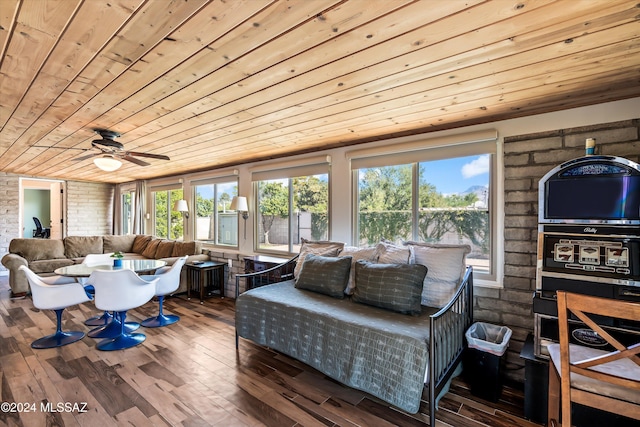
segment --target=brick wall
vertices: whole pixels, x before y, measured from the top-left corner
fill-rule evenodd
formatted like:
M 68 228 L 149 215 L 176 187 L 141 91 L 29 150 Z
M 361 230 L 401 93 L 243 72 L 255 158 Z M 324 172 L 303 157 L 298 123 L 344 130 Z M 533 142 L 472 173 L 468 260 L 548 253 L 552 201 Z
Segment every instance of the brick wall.
M 640 119 L 532 134 L 504 137 L 504 201 L 505 275 L 503 289 L 475 288 L 475 320 L 509 326 L 514 331 L 507 356 L 506 377 L 522 382 L 524 378 L 523 362 L 519 355 L 527 335 L 533 331 L 532 295 L 535 289 L 538 211 L 538 181 L 550 170 L 561 163 L 584 155 L 586 138 L 596 138 L 596 154 L 620 156 L 640 163 Z
M 96 235 L 111 234 L 111 225 L 113 216 L 112 199 L 115 186 L 111 184 L 66 181 L 66 192 L 67 217 L 65 235 Z M 0 258 L 8 252 L 9 244 L 12 239 L 22 237 L 19 228 L 19 202 L 20 194 L 19 175 L 9 174 L 0 172 Z M 6 273 L 6 269 L 0 263 L 0 274 Z
M 113 210 L 113 198 L 115 187 L 113 184 L 68 181 L 66 186 L 67 196 L 67 211 L 66 236 L 99 235 L 112 234 Z
M 20 236 L 19 223 L 19 176 L 0 172 L 0 258 L 8 252 L 9 244 L 12 239 Z M 7 271 L 0 263 L 0 271 Z

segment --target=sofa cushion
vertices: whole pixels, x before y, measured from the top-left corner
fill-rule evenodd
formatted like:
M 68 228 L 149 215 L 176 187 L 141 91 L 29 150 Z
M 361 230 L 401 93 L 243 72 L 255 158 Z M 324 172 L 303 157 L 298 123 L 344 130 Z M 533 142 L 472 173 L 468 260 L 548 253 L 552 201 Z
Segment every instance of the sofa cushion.
M 151 239 L 147 244 L 141 254 L 142 255 L 146 258 L 151 259 L 155 259 L 155 254 L 156 256 L 157 249 L 162 240 L 160 239 Z
M 296 288 L 308 290 L 328 295 L 337 298 L 344 298 L 344 293 L 349 277 L 352 259 L 350 256 L 340 257 L 328 257 L 312 254 L 307 254 L 304 261 L 298 278 L 295 284 Z
M 34 272 L 38 274 L 47 273 L 51 273 L 55 271 L 55 269 L 72 265 L 74 264 L 73 260 L 67 259 L 49 259 L 47 260 L 40 260 L 34 261 L 29 263 L 29 268 Z
M 355 263 L 359 260 L 364 260 L 374 262 L 376 259 L 376 247 L 361 248 L 350 246 L 345 246 L 343 250 L 339 252 L 339 256 L 348 256 L 352 257 L 352 262 L 349 279 L 347 285 L 344 292 L 348 295 L 352 295 L 355 289 Z
M 133 252 L 133 245 L 136 235 L 104 235 L 103 238 L 103 249 L 104 253 L 110 253 L 118 251 L 124 253 L 129 252 Z
M 201 251 L 201 243 L 193 241 L 187 242 L 183 242 L 175 241 L 172 252 L 170 256 L 175 257 L 179 257 L 187 255 L 199 255 Z
M 340 242 L 324 241 L 312 241 L 302 238 L 302 244 L 300 250 L 299 256 L 294 269 L 294 276 L 296 279 L 299 275 L 305 258 L 307 254 L 312 254 L 335 257 L 344 247 L 344 243 Z
M 378 264 L 362 260 L 356 262 L 356 287 L 352 297 L 353 301 L 387 309 L 401 313 L 417 315 L 421 313 L 421 298 L 424 279 L 427 274 L 427 267 L 419 264 Z
M 143 252 L 152 238 L 152 236 L 146 235 L 136 235 L 133 244 L 132 248 L 132 252 L 134 252 L 140 254 Z
M 413 247 L 413 250 L 416 264 L 425 265 L 428 269 L 429 273 L 424 281 L 422 300 L 422 304 L 433 307 L 441 307 L 445 305 L 456 292 L 458 284 L 464 275 L 466 266 L 466 256 L 471 250 L 470 245 L 458 245 L 436 244 L 413 242 L 406 242 L 407 245 Z
M 166 240 L 160 240 L 157 247 L 154 258 L 159 259 L 157 258 L 162 258 L 171 257 L 172 255 L 174 245 L 174 241 Z
M 68 258 L 74 258 L 83 257 L 89 254 L 103 254 L 103 236 L 69 236 L 64 239 L 65 255 Z
M 412 263 L 413 258 L 412 249 L 410 246 L 401 246 L 385 240 L 381 240 L 376 246 L 376 262 L 384 264 L 401 264 Z
M 9 245 L 9 252 L 21 256 L 29 262 L 38 260 L 61 259 L 65 259 L 65 251 L 63 241 L 59 239 L 30 239 L 18 238 L 16 239 L 12 239 Z

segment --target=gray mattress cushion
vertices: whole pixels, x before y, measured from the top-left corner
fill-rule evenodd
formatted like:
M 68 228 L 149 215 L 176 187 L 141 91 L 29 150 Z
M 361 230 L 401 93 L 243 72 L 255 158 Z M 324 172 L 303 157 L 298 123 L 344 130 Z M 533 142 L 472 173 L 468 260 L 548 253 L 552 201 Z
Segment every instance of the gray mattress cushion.
M 420 405 L 428 361 L 429 315 L 435 313 L 436 309 L 424 307 L 420 316 L 409 316 L 383 309 L 296 288 L 292 280 L 253 289 L 239 296 L 236 302 L 236 330 L 240 336 L 269 347 L 300 360 L 346 385 L 369 393 L 408 412 L 416 413 Z

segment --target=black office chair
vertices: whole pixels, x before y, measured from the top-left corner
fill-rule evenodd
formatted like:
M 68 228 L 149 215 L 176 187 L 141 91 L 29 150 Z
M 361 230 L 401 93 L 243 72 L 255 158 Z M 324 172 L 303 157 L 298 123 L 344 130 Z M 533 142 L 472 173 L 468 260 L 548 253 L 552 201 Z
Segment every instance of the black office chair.
M 33 233 L 33 237 L 38 238 L 44 238 L 46 239 L 50 237 L 50 229 L 48 228 L 44 228 L 42 227 L 42 223 L 40 221 L 37 217 L 33 217 L 34 223 L 35 221 L 36 229 Z

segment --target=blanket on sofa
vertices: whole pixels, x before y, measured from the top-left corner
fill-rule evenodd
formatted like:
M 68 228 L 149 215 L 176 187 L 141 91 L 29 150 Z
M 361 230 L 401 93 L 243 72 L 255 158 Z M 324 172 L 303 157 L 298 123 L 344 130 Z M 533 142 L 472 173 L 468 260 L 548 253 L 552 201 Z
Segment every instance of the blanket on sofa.
M 429 355 L 429 315 L 438 312 L 436 308 L 422 307 L 422 315 L 411 316 L 352 302 L 348 299 L 338 299 L 325 295 L 295 288 L 294 281 L 290 280 L 247 291 L 236 300 L 236 327 L 238 335 L 274 349 L 304 362 L 340 382 L 357 389 L 365 391 L 411 413 L 418 412 L 423 390 Z

